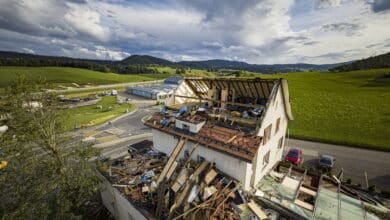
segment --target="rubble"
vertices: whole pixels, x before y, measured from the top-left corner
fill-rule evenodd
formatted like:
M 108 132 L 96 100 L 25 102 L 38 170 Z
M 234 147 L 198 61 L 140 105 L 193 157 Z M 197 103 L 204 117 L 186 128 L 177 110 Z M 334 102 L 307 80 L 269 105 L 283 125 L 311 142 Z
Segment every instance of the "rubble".
M 255 135 L 255 131 L 254 129 L 237 126 L 232 126 L 228 123 L 221 121 L 206 120 L 206 116 L 201 116 L 199 115 L 175 117 L 175 115 L 179 112 L 175 110 L 169 110 L 167 112 L 153 115 L 145 124 L 154 128 L 179 136 L 186 137 L 186 138 L 224 152 L 228 152 L 248 161 L 252 161 L 253 158 L 263 138 Z M 178 129 L 174 121 L 176 120 L 182 120 L 189 121 L 193 123 L 197 123 L 204 122 L 203 126 L 199 128 L 197 133 L 191 132 L 187 132 L 182 129 Z
M 241 205 L 243 200 L 237 197 L 242 197 L 237 191 L 240 187 L 239 183 L 228 176 L 219 171 L 216 165 L 205 161 L 199 162 L 188 160 L 181 160 L 177 162 L 173 159 L 168 158 L 162 154 L 156 154 L 150 147 L 146 147 L 136 152 L 132 152 L 131 156 L 128 156 L 111 161 L 104 173 L 107 179 L 111 182 L 112 186 L 116 188 L 134 205 L 142 210 L 147 212 L 156 218 L 165 219 L 174 219 L 193 218 L 198 219 L 199 217 L 207 219 L 239 219 L 238 214 L 233 210 L 233 206 Z M 186 140 L 183 138 L 175 149 L 180 149 L 180 147 Z M 174 172 L 169 173 L 170 169 Z
M 240 183 L 219 171 L 217 165 L 206 161 L 198 162 L 187 159 L 176 161 L 174 156 L 169 158 L 165 155 L 154 151 L 144 142 L 138 145 L 138 151 L 128 156 L 111 161 L 104 171 L 106 177 L 116 189 L 120 191 L 132 204 L 141 210 L 150 219 L 280 219 L 379 219 L 364 207 L 381 207 L 377 201 L 359 197 L 359 193 L 340 185 L 337 181 L 325 176 L 315 176 L 297 168 L 289 167 L 280 164 L 257 184 L 257 188 L 250 192 L 242 192 Z M 175 147 L 176 155 L 187 140 L 182 138 Z M 143 146 L 142 150 L 139 146 Z

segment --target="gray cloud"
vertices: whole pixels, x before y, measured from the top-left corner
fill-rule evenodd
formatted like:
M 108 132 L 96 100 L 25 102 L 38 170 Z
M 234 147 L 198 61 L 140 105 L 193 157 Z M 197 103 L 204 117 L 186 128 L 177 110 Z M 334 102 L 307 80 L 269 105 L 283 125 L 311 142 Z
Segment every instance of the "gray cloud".
M 390 9 L 390 1 L 388 0 L 374 0 L 372 4 L 372 8 L 374 12 L 379 12 L 386 11 Z
M 339 23 L 341 17 L 324 16 L 320 13 L 334 13 L 340 15 L 340 11 L 345 9 L 347 2 L 339 0 L 319 0 L 308 8 L 297 8 L 291 13 L 295 0 L 249 0 L 245 1 L 229 0 L 167 0 L 161 1 L 153 0 L 141 1 L 111 0 L 100 1 L 94 0 L 70 0 L 58 1 L 40 0 L 32 1 L 12 0 L 0 1 L 0 50 L 26 51 L 41 54 L 100 59 L 120 59 L 130 54 L 148 54 L 173 60 L 225 59 L 245 61 L 252 63 L 263 63 L 300 62 L 304 60 L 325 62 L 348 58 L 346 48 L 337 48 L 344 52 L 329 53 L 331 42 L 335 39 L 346 39 L 346 36 L 354 35 L 357 39 L 364 38 L 363 34 L 369 30 L 373 23 L 365 23 L 364 19 L 357 20 L 343 19 Z M 291 24 L 297 14 L 304 12 L 310 9 L 317 17 L 310 16 L 317 22 L 315 28 L 309 27 L 298 31 L 291 28 Z M 359 45 L 360 48 L 378 48 L 370 45 Z M 376 14 L 369 10 L 374 16 L 384 16 L 383 12 Z M 370 44 L 377 43 L 381 40 L 377 39 Z M 323 30 L 327 32 L 325 39 Z M 357 18 L 361 15 L 354 14 Z
M 360 30 L 365 27 L 364 26 L 363 24 L 357 23 L 339 22 L 340 23 L 335 23 L 323 25 L 321 28 L 325 31 L 329 31 L 340 32 L 344 33 L 348 36 L 359 34 L 359 30 Z
M 321 8 L 335 7 L 340 6 L 341 6 L 341 0 L 319 0 L 318 2 L 318 6 Z

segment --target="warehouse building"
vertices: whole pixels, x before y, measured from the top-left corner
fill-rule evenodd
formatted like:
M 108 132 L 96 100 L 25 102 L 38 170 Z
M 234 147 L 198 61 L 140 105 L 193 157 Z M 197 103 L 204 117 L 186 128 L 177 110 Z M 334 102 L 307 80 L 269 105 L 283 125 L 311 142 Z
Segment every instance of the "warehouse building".
M 182 79 L 181 77 L 169 77 L 161 84 L 151 84 L 136 86 L 132 86 L 127 88 L 127 93 L 130 94 L 140 96 L 146 98 L 155 100 L 159 103 L 162 103 L 173 94 L 175 90 L 178 86 Z

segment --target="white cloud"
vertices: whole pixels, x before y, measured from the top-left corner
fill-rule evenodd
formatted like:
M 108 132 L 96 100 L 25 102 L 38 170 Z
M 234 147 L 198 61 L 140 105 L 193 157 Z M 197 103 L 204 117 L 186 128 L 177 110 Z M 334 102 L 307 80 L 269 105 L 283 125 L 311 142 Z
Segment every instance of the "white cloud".
M 100 21 L 100 14 L 87 6 L 71 3 L 66 4 L 70 7 L 70 10 L 65 14 L 64 18 L 66 22 L 67 22 L 78 31 L 83 34 L 90 36 L 102 41 L 106 41 L 110 38 L 110 33 L 108 28 L 103 26 Z
M 34 50 L 27 48 L 22 48 L 22 51 L 25 52 L 32 54 L 35 54 Z
M 283 63 L 306 62 L 323 63 L 347 61 L 386 51 L 384 44 L 390 37 L 388 25 L 390 13 L 383 5 L 378 13 L 373 12 L 372 3 L 365 0 L 316 0 L 315 4 L 308 0 L 305 4 L 292 0 L 262 0 L 244 1 L 228 0 L 220 1 L 198 0 L 167 0 L 163 2 L 150 0 L 146 2 L 110 1 L 50 1 L 45 0 L 27 1 L 0 1 L 0 49 L 21 51 L 32 50 L 37 54 L 62 55 L 98 59 L 121 59 L 130 54 L 148 54 L 173 60 L 230 59 L 258 63 Z

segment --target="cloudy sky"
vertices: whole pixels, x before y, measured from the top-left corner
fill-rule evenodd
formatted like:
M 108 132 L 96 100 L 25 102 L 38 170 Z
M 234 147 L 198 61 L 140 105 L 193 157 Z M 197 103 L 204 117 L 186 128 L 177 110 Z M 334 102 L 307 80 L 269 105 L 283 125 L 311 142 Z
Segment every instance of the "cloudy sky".
M 132 54 L 146 54 L 175 61 L 188 60 L 223 59 L 243 61 L 260 64 L 307 62 L 321 64 L 347 61 L 384 53 L 390 51 L 390 0 L 126 0 L 65 0 L 61 1 L 45 0 L 0 0 L 0 50 L 6 50 L 40 54 L 99 59 L 121 59 Z

